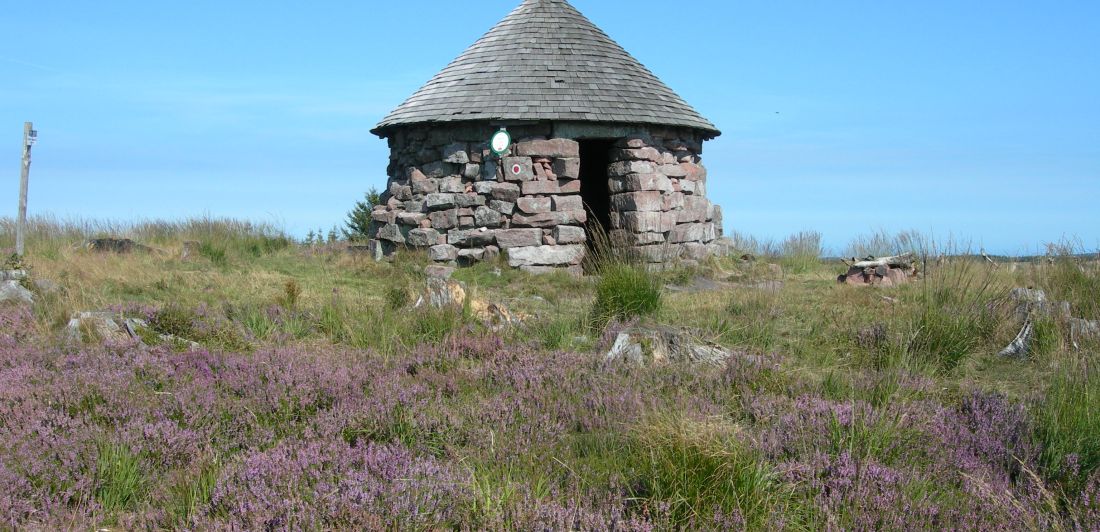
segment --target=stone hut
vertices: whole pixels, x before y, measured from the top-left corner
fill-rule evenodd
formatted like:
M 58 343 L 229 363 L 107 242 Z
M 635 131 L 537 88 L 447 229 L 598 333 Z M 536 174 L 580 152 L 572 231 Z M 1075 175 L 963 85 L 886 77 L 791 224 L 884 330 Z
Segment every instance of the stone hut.
M 376 254 L 389 254 L 402 247 L 426 248 L 435 262 L 470 264 L 504 254 L 511 266 L 540 273 L 563 267 L 578 274 L 591 237 L 601 227 L 614 245 L 634 248 L 642 259 L 657 265 L 679 261 L 698 261 L 713 251 L 721 230 L 721 209 L 706 198 L 707 173 L 701 162 L 702 144 L 721 132 L 565 0 L 527 0 L 380 122 L 372 132 L 387 139 L 391 150 L 387 188 L 373 214 L 372 246 Z M 490 148 L 490 139 L 503 128 L 510 138 L 495 151 Z

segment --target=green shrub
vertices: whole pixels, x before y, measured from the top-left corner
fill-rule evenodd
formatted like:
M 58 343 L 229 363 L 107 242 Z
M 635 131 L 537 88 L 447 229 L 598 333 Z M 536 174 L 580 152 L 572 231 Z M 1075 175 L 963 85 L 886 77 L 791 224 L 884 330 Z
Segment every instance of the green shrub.
M 652 315 L 661 308 L 662 298 L 662 286 L 658 277 L 644 270 L 641 266 L 624 263 L 606 264 L 600 269 L 600 277 L 596 287 L 594 310 L 594 317 L 602 324 L 615 318 L 628 319 Z

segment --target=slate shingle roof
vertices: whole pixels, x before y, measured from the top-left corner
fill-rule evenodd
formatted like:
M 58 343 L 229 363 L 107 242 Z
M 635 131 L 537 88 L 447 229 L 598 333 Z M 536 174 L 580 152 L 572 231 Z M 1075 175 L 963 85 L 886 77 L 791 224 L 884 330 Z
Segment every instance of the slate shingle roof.
M 704 131 L 709 136 L 718 136 L 720 132 L 646 68 L 565 0 L 525 0 L 523 3 L 379 123 L 372 132 L 383 137 L 389 128 L 403 125 L 480 120 L 530 120 L 583 121 L 680 126 Z

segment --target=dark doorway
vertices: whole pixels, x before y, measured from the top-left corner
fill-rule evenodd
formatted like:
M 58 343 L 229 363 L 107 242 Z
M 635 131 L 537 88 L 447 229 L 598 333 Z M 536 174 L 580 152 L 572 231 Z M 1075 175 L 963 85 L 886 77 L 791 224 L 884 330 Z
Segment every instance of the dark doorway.
M 590 246 L 593 242 L 595 235 L 606 235 L 610 225 L 610 193 L 608 171 L 610 160 L 610 152 L 613 146 L 614 140 L 606 139 L 596 139 L 594 140 L 580 140 L 580 167 L 581 193 L 588 215 L 588 220 L 586 225 Z

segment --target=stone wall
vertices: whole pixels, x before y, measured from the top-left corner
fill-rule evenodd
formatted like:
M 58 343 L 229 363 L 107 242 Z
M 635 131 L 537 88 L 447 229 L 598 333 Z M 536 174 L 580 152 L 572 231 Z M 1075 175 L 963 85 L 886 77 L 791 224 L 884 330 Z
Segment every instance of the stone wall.
M 505 255 L 510 265 L 537 273 L 563 267 L 577 274 L 587 249 L 586 213 L 581 194 L 579 144 L 573 140 L 554 137 L 553 124 L 508 127 L 514 141 L 509 153 L 498 158 L 489 151 L 486 140 L 497 128 L 482 124 L 410 129 L 395 132 L 389 140 L 391 151 L 388 187 L 373 214 L 371 245 L 377 255 L 387 255 L 401 247 L 426 248 L 433 261 L 469 264 Z M 700 163 L 701 141 L 686 132 L 638 130 L 636 134 L 618 140 L 609 157 L 607 184 L 613 194 L 610 234 L 615 245 L 635 247 L 645 260 L 655 264 L 681 260 L 699 260 L 707 254 L 707 245 L 720 234 L 721 212 L 705 198 L 706 172 Z

